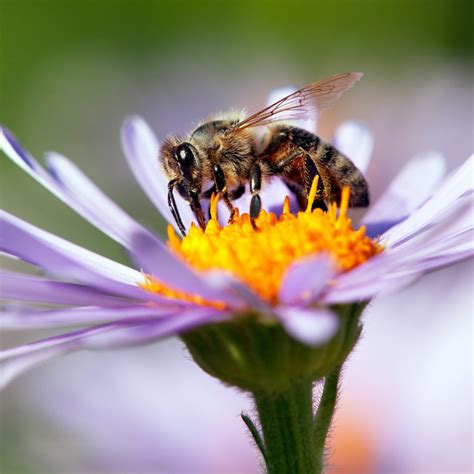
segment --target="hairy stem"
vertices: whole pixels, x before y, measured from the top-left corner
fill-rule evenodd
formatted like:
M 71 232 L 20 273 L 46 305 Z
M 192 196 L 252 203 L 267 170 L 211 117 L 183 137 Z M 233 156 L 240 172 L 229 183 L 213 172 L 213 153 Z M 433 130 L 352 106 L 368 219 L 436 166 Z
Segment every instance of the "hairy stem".
M 312 388 L 313 384 L 310 380 L 293 384 L 283 391 L 269 393 L 261 392 L 253 393 L 262 431 L 265 448 L 267 470 L 268 474 L 315 474 L 316 470 L 315 446 L 313 442 L 313 411 Z

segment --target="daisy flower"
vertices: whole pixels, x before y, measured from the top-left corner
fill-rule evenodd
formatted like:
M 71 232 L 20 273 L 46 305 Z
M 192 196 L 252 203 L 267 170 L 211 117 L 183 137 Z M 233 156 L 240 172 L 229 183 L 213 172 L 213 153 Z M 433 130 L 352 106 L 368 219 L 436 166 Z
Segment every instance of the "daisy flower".
M 261 195 L 265 209 L 256 221 L 260 231 L 255 233 L 246 214 L 246 197 L 236 204 L 240 210 L 233 222 L 224 226 L 225 216 L 216 196 L 210 200 L 209 221 L 204 231 L 194 224 L 190 208 L 177 196 L 180 213 L 189 235 L 179 239 L 168 207 L 166 179 L 157 160 L 159 142 L 143 119 L 132 116 L 122 127 L 122 145 L 132 172 L 147 195 L 169 223 L 167 244 L 133 219 L 96 187 L 70 160 L 56 153 L 47 154 L 47 168 L 40 165 L 5 127 L 0 130 L 0 147 L 8 158 L 75 211 L 124 247 L 134 267 L 122 265 L 52 234 L 5 211 L 1 211 L 0 252 L 38 268 L 45 276 L 34 276 L 8 271 L 1 272 L 1 295 L 4 300 L 23 304 L 5 305 L 0 321 L 3 330 L 53 329 L 77 326 L 74 330 L 0 352 L 0 385 L 4 385 L 27 369 L 59 355 L 83 349 L 102 349 L 149 343 L 180 334 L 197 364 L 210 374 L 231 385 L 249 391 L 255 399 L 261 430 L 243 415 L 270 472 L 313 472 L 321 470 L 324 444 L 334 408 L 340 368 L 357 341 L 361 330 L 359 316 L 366 304 L 377 295 L 399 289 L 425 273 L 473 256 L 473 218 L 472 195 L 473 157 L 450 176 L 444 177 L 444 161 L 436 152 L 418 156 L 405 167 L 362 220 L 362 226 L 355 229 L 347 213 L 349 190 L 344 190 L 338 207 L 333 203 L 327 212 L 310 210 L 317 184 L 315 180 L 307 211 L 293 212 L 283 184 L 275 180 Z M 366 127 L 347 122 L 338 129 L 333 142 L 364 172 L 368 166 L 373 140 Z M 317 413 L 313 414 L 312 385 L 325 378 L 325 386 Z

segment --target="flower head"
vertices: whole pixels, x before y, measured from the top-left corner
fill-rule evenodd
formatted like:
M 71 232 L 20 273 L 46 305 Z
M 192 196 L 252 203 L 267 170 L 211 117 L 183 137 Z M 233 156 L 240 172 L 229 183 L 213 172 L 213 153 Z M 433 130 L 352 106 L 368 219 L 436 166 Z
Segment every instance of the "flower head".
M 289 197 L 285 198 L 282 212 L 279 218 L 275 213 L 262 211 L 257 220 L 257 233 L 253 228 L 248 214 L 237 214 L 231 223 L 223 226 L 218 222 L 217 209 L 218 196 L 212 196 L 210 206 L 211 217 L 204 231 L 192 223 L 188 235 L 181 240 L 176 234 L 172 226 L 168 225 L 169 246 L 173 252 L 198 271 L 206 271 L 219 269 L 228 271 L 251 289 L 255 293 L 272 305 L 278 304 L 278 295 L 284 275 L 291 265 L 302 258 L 325 254 L 329 255 L 334 267 L 342 272 L 348 271 L 381 252 L 382 248 L 378 243 L 365 235 L 365 226 L 354 231 L 351 221 L 346 213 L 349 199 L 349 189 L 345 188 L 339 212 L 335 203 L 330 205 L 328 212 L 324 212 L 320 209 L 311 210 L 314 194 L 310 195 L 307 210 L 294 214 L 290 212 Z M 152 278 L 145 288 L 164 296 L 167 292 L 166 285 L 158 289 L 156 280 Z M 315 192 L 317 185 L 317 177 L 313 186 Z
M 1 274 L 3 300 L 23 302 L 23 307 L 7 306 L 0 320 L 3 329 L 24 329 L 81 326 L 74 331 L 0 352 L 1 386 L 28 368 L 60 354 L 81 349 L 95 349 L 153 342 L 160 338 L 225 323 L 249 314 L 259 316 L 252 323 L 284 328 L 291 337 L 311 346 L 318 346 L 334 337 L 341 323 L 336 306 L 368 301 L 381 292 L 396 290 L 426 272 L 472 256 L 472 187 L 473 157 L 439 186 L 443 160 L 435 153 L 419 157 L 408 167 L 423 168 L 424 180 L 409 196 L 406 191 L 420 177 L 405 170 L 364 218 L 362 227 L 355 229 L 346 213 L 348 194 L 344 194 L 338 211 L 334 204 L 327 214 L 320 211 L 292 213 L 287 199 L 281 213 L 275 213 L 275 204 L 281 207 L 286 191 L 279 182 L 272 183 L 262 195 L 267 212 L 262 213 L 257 222 L 260 232 L 252 229 L 245 214 L 239 213 L 231 225 L 222 225 L 218 218 L 225 213 L 215 198 L 211 204 L 212 218 L 204 231 L 192 225 L 193 215 L 178 195 L 178 206 L 189 233 L 182 241 L 170 229 L 168 246 L 128 215 L 106 196 L 67 158 L 54 153 L 47 155 L 48 170 L 44 168 L 21 146 L 7 129 L 3 128 L 0 135 L 0 147 L 9 158 L 60 199 L 124 247 L 131 257 L 136 269 L 119 264 L 36 227 L 4 211 L 1 215 L 0 252 L 39 267 L 47 276 L 37 277 L 6 271 Z M 125 123 L 122 132 L 124 150 L 133 173 L 149 197 L 169 222 L 174 225 L 166 201 L 166 182 L 156 158 L 158 143 L 152 131 L 142 119 L 135 117 Z M 336 136 L 336 145 L 363 169 L 368 163 L 372 139 L 364 127 L 351 123 L 342 126 Z M 48 303 L 49 309 L 38 307 L 37 303 Z

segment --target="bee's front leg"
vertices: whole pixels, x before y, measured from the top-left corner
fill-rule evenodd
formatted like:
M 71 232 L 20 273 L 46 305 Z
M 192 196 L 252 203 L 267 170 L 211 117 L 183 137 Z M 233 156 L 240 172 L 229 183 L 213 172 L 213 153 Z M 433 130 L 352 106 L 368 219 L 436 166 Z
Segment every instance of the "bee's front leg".
M 221 167 L 216 163 L 213 167 L 214 180 L 215 186 L 221 197 L 223 201 L 226 205 L 230 212 L 229 223 L 232 222 L 235 215 L 235 209 L 232 204 L 231 198 L 228 192 L 227 187 L 225 175 Z
M 192 210 L 194 214 L 195 215 L 199 225 L 203 231 L 206 227 L 206 224 L 205 219 L 200 200 L 200 196 L 199 193 L 194 192 L 190 192 L 190 201 L 189 203 Z

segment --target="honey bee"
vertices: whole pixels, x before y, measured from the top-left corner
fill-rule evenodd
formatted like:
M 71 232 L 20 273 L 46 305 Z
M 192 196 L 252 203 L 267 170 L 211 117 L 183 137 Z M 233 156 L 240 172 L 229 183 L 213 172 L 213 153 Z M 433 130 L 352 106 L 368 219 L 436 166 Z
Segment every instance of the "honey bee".
M 263 184 L 275 176 L 281 178 L 296 197 L 301 208 L 306 209 L 309 191 L 314 178 L 319 175 L 317 193 L 312 207 L 327 210 L 328 202 L 339 201 L 342 188 L 347 186 L 351 190 L 349 206 L 354 207 L 366 207 L 369 203 L 368 185 L 363 175 L 349 159 L 329 143 L 311 132 L 285 123 L 291 120 L 303 118 L 312 110 L 320 110 L 330 106 L 362 77 L 362 73 L 341 73 L 301 88 L 252 115 L 245 117 L 238 113 L 216 118 L 200 125 L 184 139 L 174 136 L 167 137 L 160 150 L 159 157 L 168 178 L 168 206 L 183 236 L 186 231 L 179 213 L 173 193 L 175 188 L 190 206 L 201 228 L 205 228 L 206 222 L 200 199 L 208 199 L 214 192 L 219 194 L 231 213 L 229 221 L 233 219 L 235 212 L 232 201 L 242 196 L 248 183 L 251 196 L 249 213 L 253 228 L 257 230 L 255 221 L 260 212 L 262 205 L 259 193 Z M 256 127 L 266 126 L 263 134 L 257 133 Z

